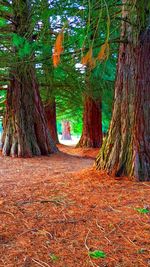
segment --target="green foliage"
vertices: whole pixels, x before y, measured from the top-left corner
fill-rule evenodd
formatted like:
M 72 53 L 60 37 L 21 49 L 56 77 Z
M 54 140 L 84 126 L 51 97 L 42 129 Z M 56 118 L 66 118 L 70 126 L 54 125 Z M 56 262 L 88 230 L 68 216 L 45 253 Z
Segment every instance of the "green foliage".
M 75 118 L 70 120 L 71 122 L 71 130 L 72 134 L 80 136 L 82 132 L 82 118 L 81 113 L 82 115 L 81 110 L 79 115 L 81 115 Z
M 59 257 L 57 256 L 53 253 L 49 254 L 49 256 L 53 263 L 54 262 L 55 262 L 59 260 Z
M 0 122 L 2 120 L 2 116 L 5 110 L 5 105 L 6 107 L 5 103 L 6 95 L 6 90 L 0 90 Z
M 18 53 L 20 57 L 21 58 L 22 58 L 31 54 L 32 48 L 30 44 L 28 43 L 30 42 L 25 41 L 24 45 L 20 50 L 19 48 L 19 53 Z
M 96 251 L 89 251 L 89 256 L 94 259 L 103 258 L 107 257 L 106 256 L 105 252 L 98 250 L 94 250 Z
M 135 211 L 136 209 L 139 213 L 144 214 L 150 213 L 150 209 L 148 208 L 135 208 Z
M 8 12 L 12 12 L 11 6 L 7 6 L 7 5 L 0 4 L 0 12 L 5 12 L 3 13 Z
M 23 37 L 19 35 L 14 33 L 12 39 L 13 45 L 18 48 L 19 47 L 23 45 L 25 41 L 25 37 L 24 39 Z
M 6 25 L 6 20 L 4 18 L 0 18 L 0 27 L 2 27 Z
M 41 95 L 44 103 L 51 98 L 56 98 L 57 108 L 57 118 L 58 122 L 64 119 L 71 121 L 72 132 L 76 134 L 81 134 L 82 128 L 83 98 L 84 93 L 90 93 L 95 98 L 102 97 L 103 132 L 107 132 L 111 116 L 111 112 L 114 82 L 116 70 L 117 48 L 119 46 L 114 43 L 110 43 L 110 53 L 109 58 L 105 63 L 98 62 L 95 68 L 89 74 L 90 87 L 88 88 L 86 81 L 86 68 L 82 71 L 76 68 L 76 64 L 81 62 L 82 55 L 88 51 L 90 46 L 92 46 L 94 56 L 98 54 L 101 46 L 104 43 L 108 33 L 108 13 L 112 17 L 109 38 L 114 39 L 119 36 L 119 31 L 120 23 L 114 18 L 120 9 L 119 5 L 115 5 L 116 1 L 112 0 L 106 1 L 108 8 L 106 8 L 105 1 L 90 1 L 91 5 L 89 9 L 89 2 L 81 0 L 69 1 L 52 1 L 51 4 L 48 0 L 36 1 L 29 1 L 32 8 L 29 11 L 29 17 L 21 17 L 22 27 L 20 27 L 18 32 L 13 32 L 12 21 L 8 17 L 13 18 L 14 12 L 12 3 L 0 5 L 0 11 L 2 14 L 0 22 L 0 26 L 7 28 L 7 33 L 1 33 L 3 48 L 0 52 L 0 68 L 3 72 L 2 76 L 5 80 L 5 84 L 9 85 L 9 71 L 19 64 L 25 64 L 27 69 L 29 64 L 33 63 L 36 67 L 36 71 Z M 65 23 L 64 33 L 64 52 L 61 57 L 61 62 L 58 68 L 54 69 L 52 63 L 52 52 L 57 33 L 61 30 Z M 17 15 L 21 16 L 24 8 L 24 4 L 17 6 Z M 121 0 L 116 2 L 120 4 Z
M 138 254 L 143 254 L 148 251 L 144 248 L 142 248 L 138 250 L 137 253 Z
M 138 29 L 140 32 L 141 28 L 145 28 L 148 23 L 147 24 L 147 20 L 149 20 L 150 8 L 150 1 L 148 0 L 139 0 L 136 2 L 136 6 L 138 15 L 136 19 L 138 20 L 138 25 L 139 25 Z
M 18 54 L 20 58 L 22 58 L 31 54 L 32 49 L 32 45 L 30 44 L 28 40 L 21 36 L 17 34 L 13 34 L 12 41 L 13 45 L 17 48 L 18 48 Z

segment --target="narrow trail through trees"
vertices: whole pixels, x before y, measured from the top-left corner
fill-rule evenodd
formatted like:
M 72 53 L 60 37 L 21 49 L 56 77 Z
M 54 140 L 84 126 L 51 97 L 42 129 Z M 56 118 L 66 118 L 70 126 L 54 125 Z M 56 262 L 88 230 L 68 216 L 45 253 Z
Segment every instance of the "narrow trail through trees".
M 15 187 L 19 186 L 28 185 L 32 186 L 32 183 L 42 182 L 46 179 L 50 179 L 54 176 L 59 175 L 63 175 L 84 169 L 90 167 L 94 164 L 94 158 L 98 150 L 90 149 L 86 149 L 84 150 L 80 149 L 76 149 L 72 147 L 67 146 L 59 145 L 60 152 L 53 154 L 47 157 L 19 158 L 5 157 L 7 158 L 1 157 L 0 181 L 3 185 L 8 184 L 8 191 L 10 185 L 14 183 Z M 93 151 L 92 157 L 88 155 L 89 151 Z

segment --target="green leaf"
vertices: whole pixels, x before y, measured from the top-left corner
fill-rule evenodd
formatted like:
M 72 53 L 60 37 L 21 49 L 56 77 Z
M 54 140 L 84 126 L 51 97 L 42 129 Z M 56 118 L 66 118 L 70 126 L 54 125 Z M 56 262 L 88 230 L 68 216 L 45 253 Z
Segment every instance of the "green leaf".
M 137 253 L 139 254 L 143 254 L 148 251 L 144 248 L 142 248 L 138 250 Z
M 53 253 L 52 253 L 48 255 L 50 256 L 50 257 L 53 262 L 60 260 L 58 259 L 60 258 Z
M 0 27 L 2 27 L 6 25 L 6 20 L 2 18 L 0 18 Z
M 22 44 L 23 46 L 24 41 L 25 41 L 23 37 L 17 34 L 13 34 L 13 40 L 12 38 L 13 45 L 15 45 L 17 47 L 21 46 Z
M 19 55 L 21 58 L 26 56 L 29 55 L 30 55 L 31 51 L 31 47 L 29 43 L 30 42 L 25 41 L 24 44 L 24 45 L 19 51 Z
M 102 251 L 97 250 L 93 251 L 90 251 L 89 254 L 90 257 L 96 259 L 101 258 L 105 258 L 106 256 L 106 254 Z
M 149 213 L 150 211 L 148 208 L 137 208 L 134 210 L 136 210 L 140 213 L 145 214 Z

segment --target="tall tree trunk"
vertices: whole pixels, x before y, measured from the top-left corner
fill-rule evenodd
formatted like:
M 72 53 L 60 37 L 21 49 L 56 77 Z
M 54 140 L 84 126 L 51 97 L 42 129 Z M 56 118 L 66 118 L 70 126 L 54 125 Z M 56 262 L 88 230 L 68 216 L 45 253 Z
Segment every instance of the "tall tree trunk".
M 71 129 L 70 124 L 70 122 L 68 121 L 63 121 L 62 124 L 62 138 L 60 139 L 65 140 L 71 140 L 72 139 L 71 136 L 70 127 Z
M 81 137 L 78 144 L 77 143 L 77 147 L 94 147 L 92 148 L 100 147 L 102 143 L 102 125 L 101 106 L 101 99 L 97 100 L 97 101 L 92 98 L 92 97 L 85 95 L 84 98 L 84 104 L 83 123 L 83 128 Z
M 55 144 L 59 143 L 58 138 L 57 131 L 56 116 L 56 104 L 55 99 L 51 99 L 53 100 L 49 100 L 45 105 L 45 112 L 47 120 L 48 127 L 50 131 L 51 136 L 53 140 L 55 143 Z
M 44 88 L 43 89 L 45 90 L 41 90 L 41 94 L 42 96 L 42 91 L 44 92 L 43 96 L 44 102 L 44 107 L 48 125 L 49 130 L 52 138 L 56 145 L 58 142 L 59 144 L 57 132 L 56 113 L 55 89 L 54 82 L 54 66 L 52 65 L 52 61 L 48 60 L 50 61 L 43 61 L 42 66 L 43 71 L 42 76 L 42 80 L 45 86 L 43 86 Z M 43 0 L 42 2 L 43 12 L 45 15 L 43 19 L 43 30 L 42 43 L 44 44 L 44 48 L 42 52 L 43 58 L 47 58 L 52 55 L 53 38 L 50 32 L 51 32 L 50 14 L 46 11 L 50 8 L 49 5 L 50 5 L 49 0 Z
M 26 56 L 20 56 L 19 51 L 20 47 L 15 47 L 14 52 L 16 55 L 16 63 L 11 71 L 11 80 L 10 85 L 7 92 L 7 98 L 6 113 L 4 123 L 4 131 L 2 141 L 2 151 L 3 155 L 7 156 L 11 155 L 21 157 L 30 157 L 34 155 L 47 155 L 52 152 L 56 152 L 57 149 L 51 137 L 48 129 L 43 106 L 41 101 L 37 83 L 36 81 L 35 72 L 34 66 L 30 63 L 25 63 L 32 59 L 32 55 Z M 30 18 L 31 18 L 29 2 L 28 0 L 13 0 L 12 5 L 14 17 L 14 32 L 18 38 L 25 38 L 30 44 L 32 37 L 32 29 L 30 23 Z
M 123 13 L 122 11 L 124 21 L 122 27 L 122 37 L 126 39 L 128 43 L 120 44 L 118 63 L 117 75 L 115 87 L 115 93 L 113 113 L 108 135 L 104 143 L 96 160 L 96 165 L 97 169 L 105 169 L 109 174 L 113 174 L 117 176 L 127 175 L 130 176 L 134 176 L 140 181 L 150 181 L 150 126 L 149 122 L 150 114 L 150 48 L 150 12 L 147 8 L 148 1 L 144 2 L 143 11 L 146 16 L 145 23 L 140 30 L 138 34 L 134 32 L 132 24 L 125 21 L 130 21 L 132 14 L 130 14 L 129 7 L 127 5 L 127 0 L 123 0 Z M 135 7 L 135 18 L 137 18 L 137 22 L 141 22 L 137 7 L 140 6 L 141 0 L 137 0 Z M 129 1 L 128 4 L 132 4 L 132 1 Z M 133 8 L 130 7 L 133 13 Z
M 86 93 L 84 94 L 83 105 L 84 105 L 83 110 L 83 120 L 82 134 L 77 146 L 78 147 L 96 148 L 101 147 L 102 143 L 102 105 L 101 94 L 102 94 L 97 78 L 97 68 L 93 60 L 94 51 L 93 49 L 92 54 L 93 54 L 91 59 L 86 64 L 86 73 L 85 77 Z M 97 1 L 93 0 L 91 3 L 90 26 L 89 24 L 89 40 L 91 44 L 90 50 L 93 45 L 93 41 L 95 42 L 95 46 L 99 45 L 98 44 L 99 35 L 99 14 L 96 7 Z
M 7 96 L 7 100 L 6 113 L 4 121 L 4 130 L 2 140 L 2 151 L 3 155 L 7 156 L 30 157 L 34 155 L 48 155 L 49 153 L 56 152 L 57 149 L 50 135 L 45 117 L 44 111 L 40 97 L 38 87 L 35 78 L 33 69 L 28 68 L 22 77 L 14 76 L 8 89 Z M 17 72 L 21 71 L 21 65 Z

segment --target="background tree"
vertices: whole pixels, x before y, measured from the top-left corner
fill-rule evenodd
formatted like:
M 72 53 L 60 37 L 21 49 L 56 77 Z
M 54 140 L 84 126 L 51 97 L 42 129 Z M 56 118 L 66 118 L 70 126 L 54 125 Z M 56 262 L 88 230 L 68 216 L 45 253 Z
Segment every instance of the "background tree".
M 54 82 L 54 67 L 52 61 L 52 50 L 54 42 L 54 39 L 56 35 L 55 30 L 57 29 L 53 29 L 53 28 L 50 23 L 52 20 L 55 13 L 53 14 L 51 9 L 53 9 L 50 5 L 49 1 L 47 0 L 43 0 L 40 4 L 38 8 L 39 18 L 40 28 L 39 39 L 41 47 L 40 47 L 39 51 L 40 51 L 42 55 L 42 59 L 38 69 L 37 70 L 38 78 L 40 85 L 40 91 L 42 98 L 43 103 L 46 117 L 51 136 L 53 140 L 56 144 L 59 142 L 58 139 L 57 129 L 56 118 L 56 103 L 55 96 L 56 92 Z M 39 13 L 39 10 L 41 10 L 41 13 Z
M 83 124 L 83 128 L 81 137 L 79 142 L 77 146 L 86 147 L 101 147 L 103 138 L 102 129 L 102 104 L 103 100 L 102 97 L 103 93 L 109 85 L 109 92 L 108 97 L 105 96 L 104 103 L 107 103 L 107 99 L 112 97 L 111 91 L 112 85 L 108 84 L 115 79 L 106 75 L 109 71 L 109 76 L 113 76 L 114 71 L 114 67 L 112 65 L 113 61 L 115 65 L 114 56 L 110 50 L 109 37 L 114 38 L 115 34 L 114 33 L 110 35 L 110 19 L 109 8 L 113 15 L 114 10 L 112 8 L 112 1 L 109 1 L 108 4 L 104 1 L 102 1 L 98 4 L 96 0 L 91 0 L 87 9 L 87 18 L 88 22 L 85 31 L 85 42 L 89 44 L 89 51 L 82 57 L 82 62 L 85 66 L 85 84 L 84 103 Z M 115 24 L 112 19 L 112 25 L 116 27 L 116 22 Z

